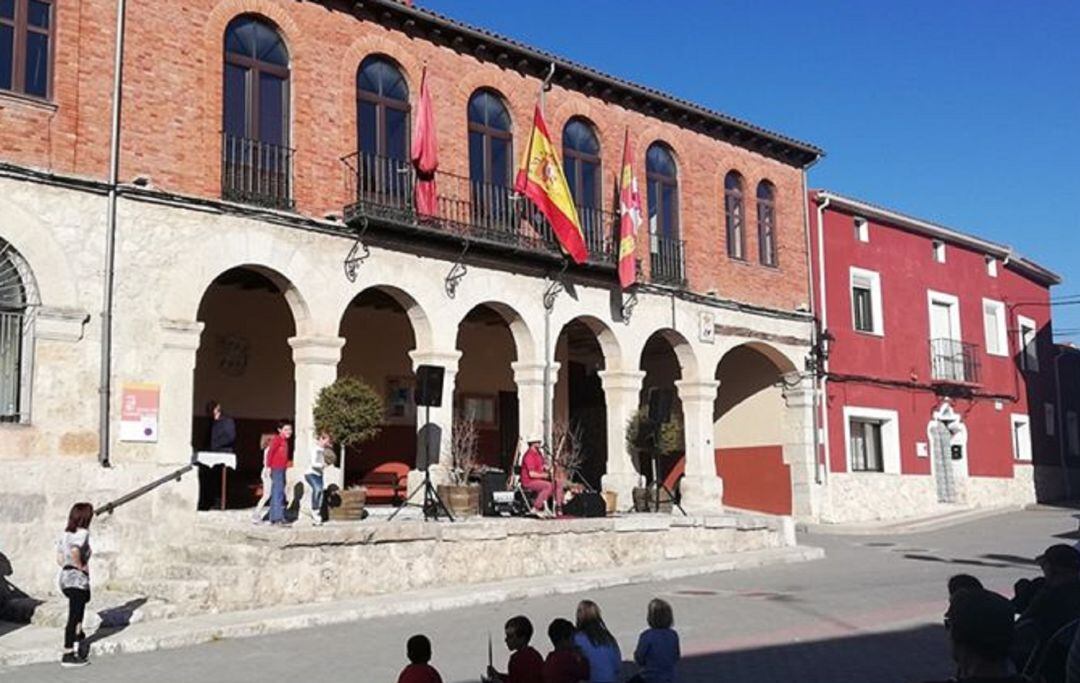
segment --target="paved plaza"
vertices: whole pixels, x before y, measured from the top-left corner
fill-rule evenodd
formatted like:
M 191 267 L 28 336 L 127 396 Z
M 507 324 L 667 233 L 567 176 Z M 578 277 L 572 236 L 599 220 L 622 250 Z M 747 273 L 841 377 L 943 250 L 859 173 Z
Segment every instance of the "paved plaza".
M 722 681 L 726 683 L 892 681 L 908 683 L 949 675 L 950 668 L 941 617 L 945 604 L 945 578 L 956 572 L 974 573 L 992 589 L 1007 593 L 1016 577 L 1037 573 L 1030 558 L 1059 537 L 1071 538 L 1077 525 L 1073 510 L 1038 510 L 1003 514 L 936 531 L 903 535 L 803 535 L 799 542 L 826 548 L 826 560 L 597 590 L 586 594 L 600 604 L 628 659 L 644 622 L 645 603 L 653 596 L 662 596 L 673 604 L 685 655 L 680 668 L 683 683 Z M 475 682 L 484 667 L 489 633 L 494 642 L 497 668 L 506 664 L 500 634 L 503 620 L 518 613 L 530 616 L 540 633 L 534 641 L 544 653 L 550 648 L 543 631 L 551 618 L 571 615 L 582 593 L 414 615 L 377 619 L 248 639 L 225 640 L 191 648 L 94 659 L 91 666 L 73 673 L 52 663 L 4 671 L 4 680 L 33 682 L 71 680 L 119 683 L 130 681 L 290 681 L 332 680 L 393 682 L 404 661 L 404 642 L 409 635 L 423 631 L 434 641 L 434 661 L 447 683 Z

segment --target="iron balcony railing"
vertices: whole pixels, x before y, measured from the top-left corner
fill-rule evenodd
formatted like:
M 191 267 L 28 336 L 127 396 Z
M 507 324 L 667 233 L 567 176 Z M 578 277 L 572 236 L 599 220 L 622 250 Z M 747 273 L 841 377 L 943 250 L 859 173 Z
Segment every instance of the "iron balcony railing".
M 931 367 L 931 376 L 933 380 L 953 383 L 976 384 L 980 383 L 980 365 L 977 350 L 977 345 L 947 338 L 930 339 Z
M 650 235 L 650 274 L 652 282 L 665 285 L 682 286 L 686 284 L 685 269 L 685 241 L 676 239 L 667 238 L 657 235 Z
M 423 232 L 462 238 L 500 248 L 556 256 L 562 253 L 549 223 L 530 201 L 514 192 L 511 187 L 501 184 L 480 182 L 445 171 L 437 171 L 429 178 L 435 185 L 433 206 L 429 214 L 419 211 L 415 196 L 418 174 L 409 161 L 361 153 L 354 153 L 343 158 L 354 203 L 346 208 L 346 219 L 364 218 Z M 600 209 L 578 205 L 577 210 L 587 244 L 589 264 L 615 266 L 614 236 L 617 215 Z
M 294 205 L 292 180 L 294 150 L 288 147 L 222 133 L 222 199 L 277 209 L 292 209 Z

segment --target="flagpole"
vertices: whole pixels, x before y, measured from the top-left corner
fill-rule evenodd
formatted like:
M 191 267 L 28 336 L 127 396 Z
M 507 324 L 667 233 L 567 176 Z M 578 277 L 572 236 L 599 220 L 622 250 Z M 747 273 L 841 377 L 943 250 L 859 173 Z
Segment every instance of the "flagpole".
M 546 292 L 544 298 L 544 358 L 543 381 L 543 431 L 544 443 L 554 462 L 554 455 L 551 450 L 551 445 L 553 428 L 552 421 L 552 396 L 550 376 L 552 367 L 551 346 L 551 315 L 555 299 Z M 546 91 L 550 89 L 555 70 L 555 65 L 552 61 L 546 76 L 539 87 L 539 102 L 541 115 L 544 111 Z M 555 501 L 553 508 L 557 510 L 562 501 Z M 552 484 L 554 488 L 554 467 L 552 467 Z M 532 144 L 532 138 L 530 134 L 530 147 Z M 552 291 L 549 285 L 548 292 Z

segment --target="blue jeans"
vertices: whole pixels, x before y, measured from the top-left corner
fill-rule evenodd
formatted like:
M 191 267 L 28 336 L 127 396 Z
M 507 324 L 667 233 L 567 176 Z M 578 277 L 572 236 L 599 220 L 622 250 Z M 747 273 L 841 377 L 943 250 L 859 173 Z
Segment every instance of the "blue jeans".
M 318 515 L 321 509 L 322 500 L 324 488 L 324 480 L 322 474 L 306 473 L 305 480 L 311 490 L 311 508 L 314 514 Z
M 280 522 L 285 521 L 285 489 L 286 469 L 271 469 L 271 482 L 270 515 L 269 519 L 271 523 Z

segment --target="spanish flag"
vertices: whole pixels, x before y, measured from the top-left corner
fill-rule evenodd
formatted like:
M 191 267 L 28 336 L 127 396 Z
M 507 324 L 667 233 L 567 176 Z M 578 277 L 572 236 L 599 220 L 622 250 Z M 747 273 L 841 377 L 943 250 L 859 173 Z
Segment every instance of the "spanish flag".
M 539 103 L 534 112 L 534 124 L 527 149 L 515 181 L 514 190 L 530 199 L 549 221 L 562 247 L 577 264 L 585 263 L 587 256 L 587 248 L 575 205 L 544 120 Z

